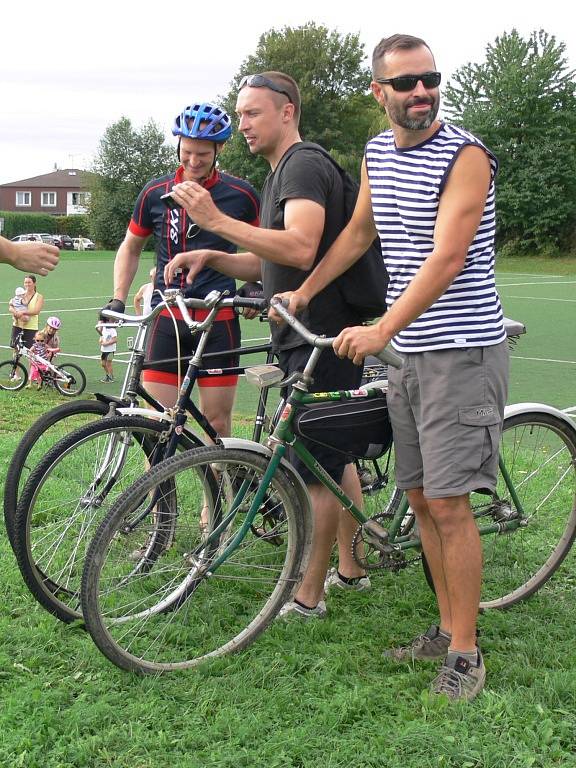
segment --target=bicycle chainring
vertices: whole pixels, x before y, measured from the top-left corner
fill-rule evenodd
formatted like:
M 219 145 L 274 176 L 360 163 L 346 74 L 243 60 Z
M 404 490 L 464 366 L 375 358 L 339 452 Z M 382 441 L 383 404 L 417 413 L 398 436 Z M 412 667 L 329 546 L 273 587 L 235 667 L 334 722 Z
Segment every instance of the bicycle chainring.
M 363 526 L 360 526 L 355 533 L 352 543 L 351 551 L 355 561 L 361 567 L 368 571 L 383 569 L 396 572 L 405 568 L 415 562 L 420 562 L 420 556 L 412 559 L 407 559 L 403 550 L 396 550 L 389 552 L 381 552 L 370 540 L 365 531 Z M 381 525 L 394 516 L 390 513 L 384 512 L 369 518 Z

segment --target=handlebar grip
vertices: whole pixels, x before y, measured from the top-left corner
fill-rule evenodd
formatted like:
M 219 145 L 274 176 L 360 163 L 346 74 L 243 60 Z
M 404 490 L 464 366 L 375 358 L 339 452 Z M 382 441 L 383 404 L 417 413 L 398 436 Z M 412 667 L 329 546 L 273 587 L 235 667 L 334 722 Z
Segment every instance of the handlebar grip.
M 237 295 L 232 298 L 233 306 L 236 308 L 247 308 L 256 310 L 260 312 L 267 308 L 267 300 L 262 297 L 245 297 Z

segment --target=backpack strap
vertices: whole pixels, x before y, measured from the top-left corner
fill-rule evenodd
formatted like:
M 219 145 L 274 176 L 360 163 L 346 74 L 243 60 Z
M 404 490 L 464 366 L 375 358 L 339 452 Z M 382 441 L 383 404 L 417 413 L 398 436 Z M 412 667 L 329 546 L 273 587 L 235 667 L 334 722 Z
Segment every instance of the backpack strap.
M 273 191 L 273 199 L 276 207 L 280 207 L 280 201 L 278 195 L 278 187 L 281 173 L 288 160 L 295 152 L 306 149 L 315 151 L 329 159 L 342 176 L 344 171 L 334 158 L 320 145 L 313 142 L 302 141 L 294 144 L 287 149 L 278 164 L 274 172 Z

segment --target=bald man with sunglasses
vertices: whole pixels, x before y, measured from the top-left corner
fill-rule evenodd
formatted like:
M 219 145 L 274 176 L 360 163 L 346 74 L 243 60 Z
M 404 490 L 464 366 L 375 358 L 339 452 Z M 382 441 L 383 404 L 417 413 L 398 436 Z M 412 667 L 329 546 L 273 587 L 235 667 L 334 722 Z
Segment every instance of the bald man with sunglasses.
M 418 521 L 424 552 L 432 574 L 439 610 L 439 621 L 407 645 L 389 649 L 384 656 L 395 661 L 441 661 L 439 672 L 432 684 L 432 691 L 455 700 L 472 700 L 484 686 L 485 667 L 477 642 L 476 626 L 481 587 L 482 548 L 468 497 L 473 490 L 495 490 L 498 467 L 498 447 L 508 384 L 508 355 L 501 304 L 495 287 L 494 264 L 496 158 L 475 136 L 438 119 L 440 77 L 430 47 L 421 39 L 403 34 L 383 39 L 374 50 L 372 93 L 388 117 L 391 128 L 368 142 L 363 163 L 361 189 L 352 220 L 320 264 L 295 294 L 287 294 L 292 311 L 301 311 L 313 297 L 354 262 L 378 234 L 389 279 L 386 314 L 373 326 L 348 328 L 333 343 L 338 354 L 360 365 L 365 357 L 390 343 L 405 357 L 402 370 L 389 369 L 389 409 L 394 433 L 396 485 L 405 490 Z
M 278 291 L 297 288 L 323 256 L 344 227 L 343 181 L 333 163 L 319 152 L 305 147 L 292 152 L 283 163 L 277 179 L 275 172 L 286 153 L 299 144 L 300 92 L 293 78 L 281 72 L 265 72 L 246 76 L 240 81 L 236 107 L 241 132 L 252 154 L 264 157 L 271 168 L 262 190 L 260 228 L 248 228 L 217 210 L 199 185 L 190 182 L 177 185 L 172 191 L 173 196 L 199 225 L 237 244 L 243 251 L 236 254 L 208 251 L 177 255 L 167 266 L 169 279 L 171 270 L 183 265 L 189 270 L 188 280 L 205 265 L 244 280 L 262 279 L 265 295 L 269 298 Z M 370 580 L 351 554 L 351 543 L 358 524 L 294 455 L 291 459 L 308 485 L 314 510 L 315 529 L 308 569 L 294 596 L 282 609 L 281 615 L 315 620 L 326 616 L 325 588 L 362 591 L 370 588 Z M 335 337 L 343 328 L 362 322 L 357 313 L 345 303 L 336 285 L 326 287 L 307 308 L 303 322 L 316 332 Z M 358 388 L 362 371 L 349 361 L 324 353 L 315 369 L 313 391 Z M 357 473 L 349 459 L 336 451 L 309 444 L 311 452 L 333 478 L 359 506 L 362 496 Z M 296 332 L 286 326 L 272 325 L 272 339 L 284 374 L 302 371 L 311 351 Z M 326 576 L 335 537 L 338 537 L 339 565 Z

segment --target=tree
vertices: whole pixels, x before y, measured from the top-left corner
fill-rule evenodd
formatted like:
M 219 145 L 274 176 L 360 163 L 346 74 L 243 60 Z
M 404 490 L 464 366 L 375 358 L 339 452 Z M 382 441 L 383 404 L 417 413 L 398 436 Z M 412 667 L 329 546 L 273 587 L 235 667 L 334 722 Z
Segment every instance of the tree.
M 299 85 L 302 98 L 302 110 L 300 128 L 303 139 L 320 143 L 353 174 L 358 176 L 365 143 L 374 134 L 371 130 L 375 123 L 382 124 L 382 116 L 376 103 L 367 91 L 371 73 L 364 63 L 365 53 L 358 34 L 341 34 L 310 22 L 300 27 L 268 31 L 261 36 L 256 51 L 243 62 L 223 103 L 229 114 L 234 114 L 239 82 L 244 75 L 272 70 L 281 71 L 292 76 Z M 231 172 L 248 179 L 259 189 L 268 171 L 268 166 L 261 158 L 257 160 L 251 157 L 243 137 L 236 134 L 228 143 L 221 159 L 222 165 Z
M 106 248 L 116 248 L 123 238 L 139 192 L 150 179 L 170 172 L 175 164 L 174 149 L 165 144 L 163 134 L 152 120 L 137 131 L 128 118 L 124 117 L 117 122 L 109 126 L 100 142 L 93 166 L 96 176 L 91 184 L 90 219 L 91 235 Z
M 469 64 L 459 70 L 445 90 L 445 104 L 452 119 L 481 138 L 494 151 L 500 162 L 497 189 L 498 234 L 500 242 L 510 242 L 512 249 L 548 251 L 567 247 L 576 225 L 576 99 L 574 71 L 568 70 L 564 45 L 542 30 L 534 32 L 527 41 L 513 30 L 497 38 L 486 50 L 486 60 L 481 64 Z

